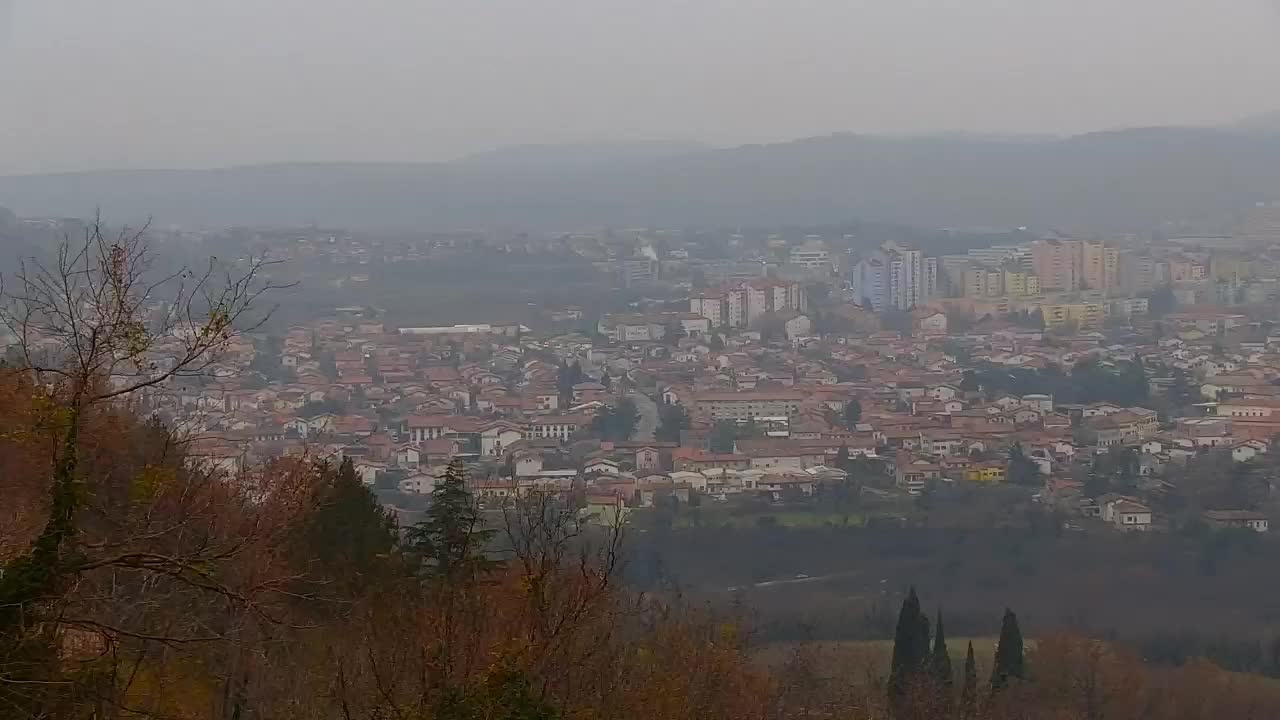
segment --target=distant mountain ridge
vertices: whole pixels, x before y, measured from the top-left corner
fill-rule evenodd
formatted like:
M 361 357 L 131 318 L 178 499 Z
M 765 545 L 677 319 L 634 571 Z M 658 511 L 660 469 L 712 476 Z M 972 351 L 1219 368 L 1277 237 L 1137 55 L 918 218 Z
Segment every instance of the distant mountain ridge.
M 524 170 L 568 170 L 581 171 L 623 164 L 658 160 L 711 149 L 707 144 L 689 141 L 641 141 L 635 142 L 549 144 L 532 144 L 509 146 L 467 155 L 453 163 L 473 168 Z
M 835 223 L 853 218 L 928 227 L 1054 227 L 1095 231 L 1142 232 L 1167 224 L 1224 225 L 1256 202 L 1280 199 L 1280 133 L 1233 129 L 1141 128 L 1059 138 L 893 137 L 841 134 L 763 145 L 711 148 L 691 143 L 523 147 L 479 154 L 444 164 L 302 163 L 196 170 L 114 171 L 0 178 L 0 204 L 23 215 L 86 216 L 99 207 L 111 218 L 212 226 L 320 224 L 353 227 L 417 228 L 517 228 L 564 230 L 598 226 L 725 226 Z

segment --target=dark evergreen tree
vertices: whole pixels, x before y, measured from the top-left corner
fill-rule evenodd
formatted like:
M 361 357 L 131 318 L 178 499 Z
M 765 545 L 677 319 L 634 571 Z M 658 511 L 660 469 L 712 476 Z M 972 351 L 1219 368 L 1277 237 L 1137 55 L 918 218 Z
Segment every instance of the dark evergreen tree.
M 1175 368 L 1172 373 L 1173 381 L 1168 393 L 1168 397 L 1175 410 L 1183 410 L 1197 401 L 1186 371 L 1180 368 Z
M 846 472 L 846 474 L 849 470 L 850 463 L 850 454 L 847 445 L 842 445 L 839 450 L 835 459 L 835 467 Z
M 664 341 L 669 345 L 673 347 L 677 347 L 680 340 L 686 337 L 687 333 L 684 328 L 683 324 L 678 321 L 673 321 L 666 324 L 664 330 Z
M 710 448 L 713 453 L 725 454 L 734 452 L 735 444 L 739 434 L 739 430 L 735 422 L 728 420 L 715 421 L 709 439 Z
M 1121 402 L 1132 405 L 1145 401 L 1149 396 L 1149 383 L 1144 361 L 1140 356 L 1135 355 L 1134 360 L 1125 366 L 1121 374 L 1122 382 L 1122 390 L 1119 394 Z
M 933 649 L 930 658 L 930 674 L 935 687 L 949 700 L 954 680 L 951 660 L 946 641 L 941 611 L 939 609 L 934 629 Z
M 974 720 L 977 715 L 977 676 L 976 661 L 972 642 L 969 641 L 964 668 L 964 673 L 960 701 L 960 720 Z
M 916 591 L 912 586 L 903 602 L 897 622 L 888 685 L 889 700 L 892 706 L 900 708 L 913 688 L 918 685 L 926 668 L 929 652 L 928 621 L 921 611 Z
M 712 333 L 708 345 L 713 352 L 722 352 L 725 348 L 725 344 L 723 339 L 719 333 Z
M 629 397 L 614 407 L 607 407 L 596 415 L 592 422 L 592 432 L 603 440 L 615 442 L 629 440 L 634 433 L 639 421 L 639 414 L 634 402 Z
M 613 383 L 612 379 L 607 369 L 605 369 L 602 374 L 600 381 L 600 384 L 604 386 L 606 390 L 611 390 Z
M 856 398 L 848 401 L 845 406 L 843 415 L 844 419 L 844 423 L 847 428 L 851 429 L 860 421 L 862 414 L 862 408 L 860 403 Z
M 561 397 L 571 397 L 574 383 L 569 365 L 561 363 L 557 370 L 557 388 L 558 392 Z
M 323 471 L 323 483 L 317 494 L 316 504 L 301 524 L 296 540 L 299 550 L 316 561 L 318 571 L 330 578 L 335 578 L 348 589 L 354 589 L 365 578 L 383 566 L 397 540 L 395 523 L 360 480 L 356 474 L 351 458 L 345 458 L 336 471 L 330 466 Z
M 494 563 L 486 556 L 486 548 L 495 531 L 484 529 L 474 500 L 466 485 L 466 472 L 460 459 L 451 463 L 431 494 L 431 503 L 424 520 L 410 528 L 406 534 L 407 553 L 417 562 L 420 574 L 429 578 L 450 578 L 487 571 Z
M 666 404 L 659 407 L 659 424 L 655 434 L 656 440 L 668 442 L 679 442 L 682 431 L 689 428 L 689 421 L 688 414 L 680 404 Z
M 1011 484 L 1018 485 L 1033 486 L 1041 483 L 1040 470 L 1038 465 L 1026 456 L 1020 444 L 1015 444 L 1009 451 L 1006 473 L 1006 480 Z
M 1001 632 L 996 651 L 990 690 L 995 693 L 1007 687 L 1012 679 L 1025 679 L 1025 669 L 1024 642 L 1016 616 L 1011 609 L 1006 609 L 1003 618 Z

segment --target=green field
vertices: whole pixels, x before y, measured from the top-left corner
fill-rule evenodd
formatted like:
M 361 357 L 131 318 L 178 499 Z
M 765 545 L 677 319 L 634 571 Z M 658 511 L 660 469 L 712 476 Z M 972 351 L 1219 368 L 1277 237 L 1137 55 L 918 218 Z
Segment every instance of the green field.
M 839 527 L 845 524 L 845 516 L 839 513 L 781 509 L 774 511 L 767 511 L 747 513 L 736 513 L 703 506 L 700 510 L 700 526 L 707 528 L 726 527 L 744 529 L 763 527 L 771 523 L 778 527 L 795 528 L 821 528 L 829 525 Z M 692 511 L 684 510 L 677 519 L 676 526 L 686 528 L 695 526 L 695 519 Z M 847 519 L 849 527 L 859 527 L 865 523 L 865 516 L 857 513 L 850 513 Z

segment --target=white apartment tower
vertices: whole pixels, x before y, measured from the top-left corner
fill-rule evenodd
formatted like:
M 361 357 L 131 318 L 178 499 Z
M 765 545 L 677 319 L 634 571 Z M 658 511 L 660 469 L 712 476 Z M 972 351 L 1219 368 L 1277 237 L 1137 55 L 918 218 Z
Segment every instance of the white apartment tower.
M 888 265 L 889 269 L 889 295 L 891 307 L 903 310 L 910 309 L 926 300 L 924 269 L 924 261 L 922 251 L 901 249 L 891 253 Z M 936 263 L 934 275 L 936 285 Z

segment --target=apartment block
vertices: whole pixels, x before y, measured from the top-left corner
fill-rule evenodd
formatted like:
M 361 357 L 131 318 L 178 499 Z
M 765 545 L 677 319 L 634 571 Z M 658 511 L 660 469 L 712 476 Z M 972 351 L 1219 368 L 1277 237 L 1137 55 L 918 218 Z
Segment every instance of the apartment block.
M 1079 288 L 1083 271 L 1083 249 L 1081 241 L 1052 238 L 1036 241 L 1033 245 L 1033 260 L 1036 273 L 1044 290 L 1074 290 Z

